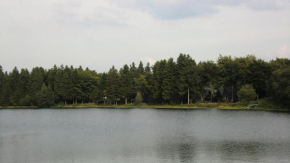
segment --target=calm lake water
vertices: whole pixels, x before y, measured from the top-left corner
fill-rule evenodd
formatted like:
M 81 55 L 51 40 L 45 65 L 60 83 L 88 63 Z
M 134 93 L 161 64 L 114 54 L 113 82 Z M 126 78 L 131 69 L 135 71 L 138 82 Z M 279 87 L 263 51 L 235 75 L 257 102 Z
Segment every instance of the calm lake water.
M 245 163 L 249 162 L 278 163 L 290 163 L 290 113 L 284 113 L 253 111 L 232 111 L 210 110 L 168 110 L 146 109 L 57 109 L 23 110 L 0 110 L 0 163 L 45 163 L 50 162 L 54 163 L 101 162 L 114 162 L 135 163 L 139 162 L 162 163 L 170 162 L 223 163 Z

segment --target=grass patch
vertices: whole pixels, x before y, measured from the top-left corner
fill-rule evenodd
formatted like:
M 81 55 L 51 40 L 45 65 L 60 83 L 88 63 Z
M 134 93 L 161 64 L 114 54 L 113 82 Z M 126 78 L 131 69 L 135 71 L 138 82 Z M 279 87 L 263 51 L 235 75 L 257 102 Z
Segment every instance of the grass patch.
M 65 106 L 61 104 L 59 105 L 52 106 L 51 108 L 60 109 L 65 109 L 96 108 L 101 108 L 120 109 L 124 109 L 141 108 L 145 108 L 166 109 L 174 109 L 178 110 L 179 109 L 184 110 L 205 109 L 211 109 L 230 110 L 248 110 L 247 107 L 238 103 L 196 103 L 188 105 L 187 104 L 179 105 L 171 105 L 167 104 L 163 105 L 154 105 L 143 103 L 140 105 L 130 104 L 132 103 L 125 105 L 124 104 L 118 105 L 98 105 L 94 103 L 88 103 L 80 104 L 82 103 L 78 104 L 70 104 Z M 264 104 L 260 102 L 259 101 L 259 106 L 251 110 L 272 111 L 289 111 L 289 109 L 282 108 L 274 104 Z M 0 109 L 38 109 L 38 107 L 36 106 L 13 106 L 1 107 L 0 105 Z M 266 107 L 266 106 L 270 106 L 271 107 Z

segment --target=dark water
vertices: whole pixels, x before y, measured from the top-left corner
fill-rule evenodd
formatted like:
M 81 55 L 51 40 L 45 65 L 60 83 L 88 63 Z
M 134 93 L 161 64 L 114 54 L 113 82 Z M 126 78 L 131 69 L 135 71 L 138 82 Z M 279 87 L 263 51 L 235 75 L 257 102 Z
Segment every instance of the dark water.
M 196 110 L 187 111 L 183 110 L 130 109 L 43 109 L 41 110 L 0 110 L 0 163 L 30 163 L 51 162 L 55 163 L 94 162 L 122 162 L 126 163 L 147 162 L 167 162 L 226 163 L 244 163 L 248 162 L 275 163 L 290 163 L 290 113 L 284 113 L 245 111 Z

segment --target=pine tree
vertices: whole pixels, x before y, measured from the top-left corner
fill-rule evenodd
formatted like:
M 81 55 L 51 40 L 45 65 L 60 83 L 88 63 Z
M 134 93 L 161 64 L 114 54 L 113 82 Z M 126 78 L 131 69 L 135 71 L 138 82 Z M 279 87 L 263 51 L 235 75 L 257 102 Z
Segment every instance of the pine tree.
M 199 78 L 197 72 L 196 64 L 194 60 L 188 55 L 182 54 L 181 53 L 177 59 L 177 66 L 176 64 L 177 70 L 177 74 L 178 84 L 177 82 L 178 88 L 178 94 L 180 95 L 181 99 L 181 104 L 182 102 L 184 97 L 187 92 L 187 102 L 189 105 L 190 101 L 190 95 L 192 95 L 196 94 L 197 87 L 199 83 Z
M 133 78 L 135 78 L 139 77 L 139 73 L 137 68 L 136 67 L 134 62 L 132 62 L 132 64 L 130 66 L 130 72 L 133 76 Z
M 151 69 L 150 64 L 148 61 L 145 68 L 145 72 L 147 72 L 151 73 Z
M 163 103 L 163 99 L 162 97 L 163 91 L 162 87 L 164 78 L 165 70 L 166 60 L 160 60 L 162 61 L 158 61 L 154 64 L 153 69 L 153 77 L 154 81 L 153 86 L 153 98 L 157 99 L 158 101 L 159 99 L 159 102 Z
M 1 93 L 1 89 L 3 84 L 4 77 L 4 73 L 1 65 L 0 66 L 0 93 Z M 0 95 L 1 97 L 1 94 Z
M 42 107 L 41 108 L 45 107 L 49 107 L 54 105 L 53 92 L 50 86 L 47 87 L 44 83 L 43 83 L 40 91 L 38 92 L 36 98 L 37 96 L 37 103 L 38 107 Z
M 212 61 L 208 61 L 204 62 L 200 62 L 198 65 L 198 70 L 200 78 L 200 88 L 198 92 L 201 98 L 202 103 L 204 99 L 204 88 L 206 87 L 210 87 L 211 93 L 212 95 L 213 93 L 213 86 L 219 87 L 222 85 L 219 85 L 218 80 L 218 68 L 214 62 Z
M 4 78 L 4 74 L 1 64 L 0 67 L 0 107 L 1 105 L 1 100 L 3 95 L 3 91 L 4 87 L 3 89 L 4 85 L 3 87 Z
M 58 70 L 58 68 L 55 64 L 53 67 L 54 68 L 49 69 L 47 73 L 47 84 L 51 86 L 52 90 L 54 90 L 54 86 L 56 78 L 56 74 Z
M 23 101 L 26 95 L 28 95 L 29 88 L 28 85 L 29 87 L 30 74 L 28 70 L 26 69 L 21 69 L 21 71 L 19 77 L 19 85 L 18 89 L 19 89 L 20 98 L 19 105 L 27 105 L 27 102 L 23 103 L 25 101 Z
M 120 85 L 121 83 L 120 92 L 121 94 L 125 100 L 125 104 L 127 104 L 128 100 L 128 98 L 132 97 L 132 95 L 133 95 L 135 91 L 134 90 L 134 85 L 133 76 L 131 72 L 130 73 L 128 65 L 125 64 L 121 70 L 120 68 Z
M 162 93 L 162 98 L 165 100 L 172 100 L 174 97 L 176 90 L 176 75 L 177 77 L 176 70 L 176 64 L 173 59 L 174 58 L 170 58 L 167 62 L 165 66 L 164 75 L 164 77 L 162 85 L 163 92 Z
M 142 61 L 141 60 L 138 67 L 138 71 L 139 75 L 144 75 L 145 70 L 144 69 Z
M 143 99 L 142 94 L 138 92 L 135 99 L 135 104 L 140 106 L 142 103 Z
M 140 77 L 138 78 L 134 78 L 134 83 L 135 81 L 137 91 L 143 95 L 143 97 L 147 96 L 149 91 L 149 88 L 148 83 L 144 75 L 140 75 Z
M 61 69 L 58 69 L 56 72 L 54 82 L 54 100 L 58 103 L 62 101 L 63 100 L 62 95 L 63 94 L 62 90 L 63 90 L 61 86 L 62 79 L 63 73 Z
M 71 90 L 71 84 L 69 74 L 66 72 L 64 72 L 61 83 L 60 84 L 60 90 L 59 94 L 62 98 L 64 100 L 64 104 L 66 105 L 68 100 L 72 99 L 71 98 L 71 93 L 70 88 Z
M 11 92 L 10 82 L 10 78 L 8 74 L 7 73 L 6 71 L 4 74 L 2 86 L 1 91 L 0 105 L 3 106 L 7 106 L 11 105 L 10 100 L 11 94 L 12 90 Z
M 45 80 L 44 81 L 45 77 L 45 70 L 41 67 L 36 67 L 32 69 L 29 82 L 29 93 L 28 93 L 32 99 L 32 101 L 33 105 L 37 105 L 36 101 L 37 101 L 36 95 L 38 91 L 39 92 Z
M 249 84 L 251 84 L 254 88 L 255 89 L 258 96 L 258 98 L 263 98 L 265 97 L 267 93 L 267 89 L 264 88 L 267 88 L 267 82 L 269 79 L 271 75 L 271 68 L 269 64 L 269 63 L 259 59 L 249 64 L 249 69 L 250 73 L 248 75 Z
M 11 88 L 10 102 L 12 105 L 17 106 L 19 103 L 21 97 L 19 96 L 21 96 L 20 92 L 19 77 L 19 72 L 16 66 L 12 71 L 12 73 L 10 75 L 10 90 Z
M 107 78 L 107 96 L 109 100 L 114 102 L 114 104 L 117 104 L 117 101 L 121 100 L 120 99 L 120 86 L 119 75 L 117 71 L 114 66 L 109 70 Z

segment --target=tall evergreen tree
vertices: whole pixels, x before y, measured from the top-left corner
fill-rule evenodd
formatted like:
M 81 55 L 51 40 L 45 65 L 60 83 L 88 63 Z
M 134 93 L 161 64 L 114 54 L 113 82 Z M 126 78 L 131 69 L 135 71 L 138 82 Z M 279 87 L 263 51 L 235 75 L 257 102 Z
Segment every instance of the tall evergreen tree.
M 162 98 L 163 91 L 162 84 L 163 86 L 165 71 L 165 66 L 167 61 L 165 60 L 161 60 L 156 62 L 153 67 L 153 81 L 154 79 L 153 88 L 153 98 L 157 99 L 159 102 L 163 103 L 163 96 Z
M 64 104 L 66 105 L 68 100 L 72 99 L 71 98 L 71 80 L 70 76 L 68 72 L 64 72 L 63 77 L 62 75 L 62 79 L 60 83 L 60 88 L 58 89 L 60 89 L 58 93 L 59 93 L 58 95 L 64 100 Z
M 216 64 L 212 61 L 208 61 L 204 62 L 200 62 L 198 65 L 198 70 L 200 78 L 200 85 L 199 94 L 201 98 L 202 103 L 203 102 L 205 94 L 204 89 L 206 87 L 212 87 L 214 84 L 216 87 L 220 87 L 221 86 L 218 80 L 218 68 Z M 211 93 L 212 95 L 212 92 Z
M 147 81 L 145 77 L 145 75 L 140 75 L 140 77 L 138 78 L 134 78 L 134 79 L 136 86 L 137 92 L 141 93 L 143 97 L 148 96 L 149 90 L 148 82 Z
M 12 105 L 17 106 L 19 103 L 21 96 L 19 81 L 20 82 L 19 76 L 19 72 L 16 66 L 12 71 L 12 73 L 10 75 L 10 87 L 11 91 L 10 102 Z
M 4 106 L 8 106 L 11 105 L 10 100 L 11 95 L 12 93 L 10 85 L 10 78 L 8 74 L 7 73 L 6 71 L 4 74 L 2 86 L 0 100 L 0 105 Z
M 37 105 L 36 100 L 37 102 L 36 97 L 36 93 L 41 89 L 42 85 L 45 81 L 45 70 L 41 67 L 36 67 L 32 69 L 29 82 L 29 94 L 32 99 L 33 105 Z
M 115 68 L 114 65 L 109 71 L 107 77 L 107 96 L 109 100 L 114 102 L 114 104 L 117 104 L 117 101 L 121 100 L 120 99 L 120 80 L 118 72 Z
M 58 70 L 58 68 L 55 64 L 53 67 L 54 68 L 49 69 L 47 73 L 47 84 L 51 86 L 52 90 L 54 90 L 54 86 L 56 78 L 56 74 Z
M 137 68 L 136 67 L 134 62 L 132 62 L 132 64 L 130 66 L 130 72 L 133 76 L 133 78 L 135 78 L 139 77 L 139 72 Z
M 18 90 L 19 88 L 19 96 L 20 98 L 19 105 L 27 105 L 26 101 L 25 104 L 23 101 L 26 95 L 28 95 L 29 88 L 28 85 L 29 87 L 30 74 L 28 70 L 26 69 L 21 69 L 21 71 L 19 75 L 19 82 L 18 86 L 19 84 Z
M 289 109 L 290 101 L 290 60 L 288 59 L 277 59 L 275 60 L 270 62 L 272 70 L 274 70 L 271 75 L 269 81 L 268 79 L 267 88 L 267 93 L 270 98 L 271 96 L 273 100 L 278 103 L 287 106 Z
M 147 96 L 146 94 L 143 98 L 144 102 L 150 103 L 153 97 L 153 88 L 154 82 L 153 75 L 151 71 L 151 67 L 149 63 L 147 63 L 145 70 L 145 75 L 144 75 L 148 85 L 148 89 Z
M 1 92 L 2 84 L 3 86 L 4 74 L 3 69 L 1 65 L 0 66 L 0 92 Z M 1 97 L 1 94 L 0 95 Z
M 139 75 L 144 75 L 145 70 L 144 69 L 142 61 L 141 60 L 138 67 L 138 71 Z
M 1 101 L 3 94 L 3 89 L 4 85 L 3 87 L 4 78 L 4 74 L 1 64 L 0 67 L 0 104 L 1 106 Z
M 269 79 L 271 75 L 271 68 L 269 64 L 264 61 L 260 59 L 254 61 L 249 64 L 249 71 L 250 71 L 247 77 L 249 82 L 254 88 L 255 89 L 258 96 L 258 98 L 263 98 L 266 96 L 267 86 L 267 82 Z
M 199 79 L 195 61 L 188 55 L 182 54 L 181 53 L 177 59 L 177 63 L 176 68 L 177 66 L 178 86 L 178 93 L 181 98 L 181 104 L 183 101 L 184 97 L 186 94 L 187 92 L 187 102 L 189 105 L 190 101 L 190 95 L 195 95 L 197 90 L 197 87 L 199 83 Z
M 134 87 L 133 75 L 129 69 L 128 65 L 125 64 L 121 70 L 120 68 L 120 85 L 121 83 L 120 92 L 121 94 L 125 100 L 125 104 L 127 104 L 128 100 L 128 98 L 131 98 L 135 92 Z
M 148 61 L 145 68 L 145 72 L 147 72 L 151 73 L 151 67 L 149 62 Z
M 219 57 L 217 61 L 217 64 L 219 72 L 219 76 L 222 78 L 221 83 L 224 85 L 231 86 L 236 85 L 237 81 L 237 75 L 238 69 L 237 65 L 235 65 L 231 56 L 225 56 L 219 55 Z
M 49 107 L 54 105 L 53 91 L 52 90 L 50 86 L 47 87 L 43 82 L 41 89 L 37 94 L 36 96 L 37 98 L 37 103 L 38 107 Z
M 164 73 L 164 77 L 162 85 L 162 90 L 163 90 L 162 94 L 162 98 L 165 100 L 171 100 L 171 103 L 173 99 L 175 94 L 176 94 L 177 87 L 176 78 L 177 80 L 176 68 L 176 64 L 173 59 L 174 58 L 170 58 L 167 62 L 165 66 Z
M 107 96 L 107 90 L 106 92 L 107 82 L 107 75 L 106 73 L 102 73 L 99 75 L 98 88 L 98 99 L 99 101 L 103 101 L 104 105 L 105 104 Z M 122 87 L 123 89 L 123 86 Z

